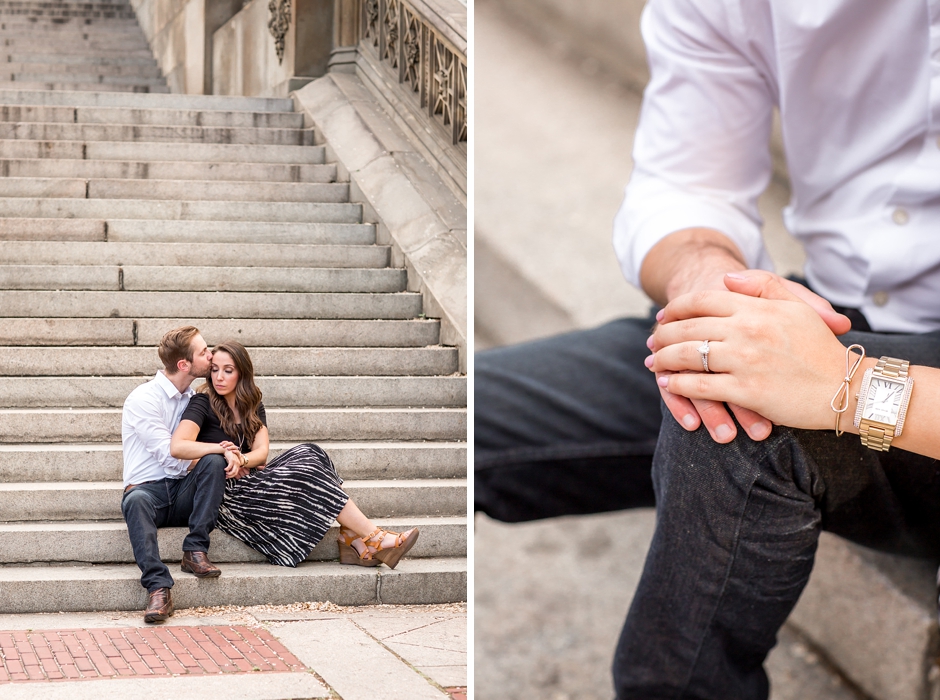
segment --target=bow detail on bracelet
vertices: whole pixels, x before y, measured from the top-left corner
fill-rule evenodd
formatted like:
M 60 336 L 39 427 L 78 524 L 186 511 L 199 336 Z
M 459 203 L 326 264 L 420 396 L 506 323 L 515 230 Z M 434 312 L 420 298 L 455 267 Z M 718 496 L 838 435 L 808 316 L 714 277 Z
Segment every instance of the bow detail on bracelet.
M 831 409 L 836 413 L 835 424 L 835 432 L 837 437 L 842 435 L 844 431 L 840 431 L 840 419 L 842 414 L 847 410 L 849 401 L 849 393 L 851 381 L 866 355 L 864 347 L 858 344 L 854 344 L 846 348 L 846 369 L 845 376 L 842 383 L 830 403 Z M 858 350 L 861 354 L 853 364 L 851 360 L 851 354 L 853 350 Z

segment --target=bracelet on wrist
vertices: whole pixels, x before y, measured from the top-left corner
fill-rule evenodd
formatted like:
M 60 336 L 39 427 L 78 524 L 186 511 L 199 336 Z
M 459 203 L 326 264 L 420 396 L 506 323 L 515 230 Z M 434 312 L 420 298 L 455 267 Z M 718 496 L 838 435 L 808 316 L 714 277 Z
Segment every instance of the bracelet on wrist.
M 846 348 L 846 366 L 845 375 L 842 383 L 830 402 L 831 409 L 836 413 L 835 422 L 835 432 L 837 437 L 842 435 L 844 431 L 840 430 L 840 421 L 841 415 L 848 409 L 850 387 L 852 379 L 860 366 L 866 355 L 864 347 L 858 344 L 854 344 Z M 859 350 L 860 356 L 852 363 L 852 350 Z

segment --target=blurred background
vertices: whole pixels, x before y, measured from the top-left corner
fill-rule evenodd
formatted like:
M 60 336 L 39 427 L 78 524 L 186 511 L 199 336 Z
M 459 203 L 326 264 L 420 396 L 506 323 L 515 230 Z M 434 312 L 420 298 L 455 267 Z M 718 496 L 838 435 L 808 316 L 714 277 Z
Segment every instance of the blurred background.
M 611 244 L 611 224 L 631 172 L 631 150 L 642 91 L 649 76 L 638 26 L 642 0 L 477 0 L 474 11 L 475 167 L 475 348 L 481 350 L 599 324 L 617 317 L 647 314 L 651 301 L 623 280 Z M 526 698 L 591 700 L 613 698 L 610 668 L 614 646 L 638 580 L 654 525 L 653 510 L 642 510 L 506 526 L 479 514 L 475 520 L 475 697 L 479 700 L 509 700 Z M 774 700 L 817 698 L 836 700 L 864 697 L 801 632 L 788 624 L 769 662 Z M 780 274 L 800 273 L 803 262 L 802 248 L 783 229 L 780 210 L 790 197 L 777 134 L 772 139 L 777 173 L 762 200 L 766 242 Z

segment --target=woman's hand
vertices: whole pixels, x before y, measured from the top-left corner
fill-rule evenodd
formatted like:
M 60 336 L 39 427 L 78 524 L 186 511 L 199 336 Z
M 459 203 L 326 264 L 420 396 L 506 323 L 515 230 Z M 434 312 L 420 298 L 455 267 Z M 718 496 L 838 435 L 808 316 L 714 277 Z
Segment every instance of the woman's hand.
M 223 453 L 227 463 L 225 470 L 225 474 L 226 478 L 234 478 L 236 479 L 244 476 L 242 467 L 243 461 L 241 454 L 233 450 L 225 450 Z
M 660 324 L 652 337 L 653 354 L 646 365 L 658 375 L 658 385 L 672 393 L 692 399 L 704 399 L 731 403 L 751 410 L 776 423 L 800 428 L 821 429 L 831 427 L 835 418 L 829 404 L 845 372 L 845 350 L 817 311 L 786 288 L 774 274 L 757 271 L 727 274 L 724 282 L 730 291 L 705 291 L 680 296 L 665 307 Z M 708 362 L 711 373 L 704 373 L 699 347 L 706 338 L 711 342 Z

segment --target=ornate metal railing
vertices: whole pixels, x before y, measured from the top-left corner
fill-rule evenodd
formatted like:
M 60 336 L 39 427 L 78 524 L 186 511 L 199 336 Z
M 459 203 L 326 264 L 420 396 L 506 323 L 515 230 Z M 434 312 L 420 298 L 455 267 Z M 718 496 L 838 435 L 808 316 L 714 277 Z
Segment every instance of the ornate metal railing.
M 467 68 L 466 49 L 458 47 L 457 42 L 445 35 L 450 33 L 435 26 L 432 21 L 418 10 L 418 4 L 402 0 L 361 0 L 361 13 L 360 46 L 378 60 L 388 75 L 402 86 L 407 99 L 448 137 L 451 144 L 465 151 L 467 138 Z

